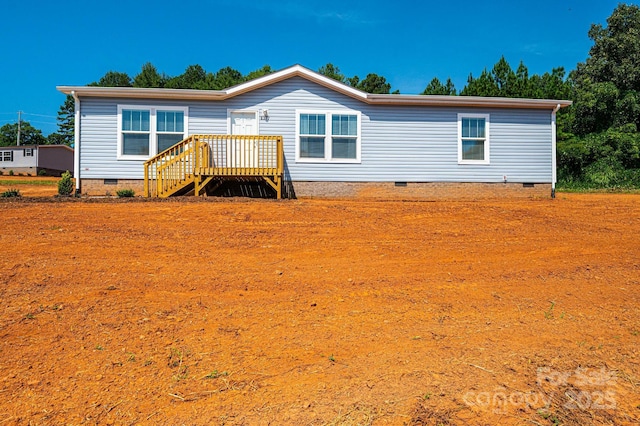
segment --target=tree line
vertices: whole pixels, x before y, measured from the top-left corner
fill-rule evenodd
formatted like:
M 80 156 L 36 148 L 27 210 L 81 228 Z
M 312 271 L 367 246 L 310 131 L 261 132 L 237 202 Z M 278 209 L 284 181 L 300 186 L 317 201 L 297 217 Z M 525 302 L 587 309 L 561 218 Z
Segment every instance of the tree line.
M 558 143 L 557 148 L 559 185 L 568 188 L 608 187 L 613 188 L 640 188 L 640 8 L 636 5 L 619 4 L 608 19 L 606 27 L 598 24 L 592 25 L 588 35 L 593 42 L 586 61 L 577 64 L 576 68 L 568 73 L 561 66 L 541 75 L 531 75 L 523 62 L 514 70 L 505 58 L 501 57 L 491 69 L 485 69 L 477 76 L 470 74 L 464 87 L 458 91 L 449 77 L 443 82 L 435 76 L 426 86 L 421 95 L 513 97 L 520 98 L 568 99 L 575 101 L 572 107 L 561 109 L 558 113 Z M 179 76 L 170 76 L 159 72 L 153 64 L 147 62 L 133 78 L 124 72 L 110 71 L 89 86 L 221 90 L 275 72 L 270 66 L 266 65 L 245 75 L 229 66 L 215 72 L 207 72 L 201 65 L 190 65 Z M 58 112 L 58 131 L 46 137 L 27 122 L 22 123 L 23 144 L 62 143 L 72 145 L 74 128 L 74 99 L 68 95 Z M 371 72 L 362 79 L 358 76 L 347 77 L 335 64 L 329 63 L 317 69 L 319 73 L 364 92 L 382 94 L 398 94 L 399 90 L 391 91 L 391 85 L 384 77 Z M 17 124 L 5 124 L 0 129 L 0 146 L 15 145 Z

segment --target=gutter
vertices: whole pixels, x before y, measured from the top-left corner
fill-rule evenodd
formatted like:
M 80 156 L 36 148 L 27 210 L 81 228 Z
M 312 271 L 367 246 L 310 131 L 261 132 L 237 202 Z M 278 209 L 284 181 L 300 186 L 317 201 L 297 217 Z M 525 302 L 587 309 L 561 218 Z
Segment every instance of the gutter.
M 80 100 L 75 90 L 72 90 L 70 93 L 74 100 L 74 169 L 75 189 L 76 195 L 80 195 Z
M 555 199 L 555 193 L 557 177 L 557 128 L 556 115 L 558 111 L 562 106 L 559 102 L 552 111 L 551 115 L 552 137 L 552 186 L 551 197 Z

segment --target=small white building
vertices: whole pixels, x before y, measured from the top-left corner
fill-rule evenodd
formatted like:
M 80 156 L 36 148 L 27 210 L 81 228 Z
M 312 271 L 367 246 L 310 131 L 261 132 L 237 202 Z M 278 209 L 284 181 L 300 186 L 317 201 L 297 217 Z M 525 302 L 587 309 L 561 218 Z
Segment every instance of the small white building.
M 17 146 L 0 147 L 0 169 L 4 175 L 9 174 L 12 170 L 15 175 L 20 173 L 35 176 L 44 171 L 47 175 L 54 176 L 58 176 L 67 171 L 74 172 L 74 150 L 66 145 L 23 145 Z

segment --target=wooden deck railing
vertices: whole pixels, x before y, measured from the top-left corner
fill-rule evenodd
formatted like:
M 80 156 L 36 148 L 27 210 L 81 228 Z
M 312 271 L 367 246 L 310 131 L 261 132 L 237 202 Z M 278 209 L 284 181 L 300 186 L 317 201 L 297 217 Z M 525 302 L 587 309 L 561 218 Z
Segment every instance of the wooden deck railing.
M 167 197 L 193 184 L 195 195 L 199 195 L 201 190 L 214 178 L 237 177 L 263 177 L 267 183 L 275 189 L 277 198 L 281 198 L 282 179 L 284 168 L 283 143 L 282 136 L 244 135 L 193 135 L 150 159 L 144 163 L 145 182 L 144 190 L 145 196 Z

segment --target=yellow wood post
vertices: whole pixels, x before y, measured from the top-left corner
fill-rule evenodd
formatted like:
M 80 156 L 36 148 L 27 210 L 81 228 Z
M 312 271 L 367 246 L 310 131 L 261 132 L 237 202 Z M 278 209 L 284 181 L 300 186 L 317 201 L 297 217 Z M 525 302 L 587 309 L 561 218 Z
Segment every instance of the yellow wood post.
M 196 197 L 201 195 L 200 194 L 201 189 L 200 182 L 200 176 L 198 173 L 194 178 L 194 194 Z
M 150 197 L 149 188 L 149 167 L 147 163 L 145 163 L 144 166 L 144 187 L 143 191 L 146 198 Z
M 280 136 L 277 141 L 277 173 L 278 177 L 277 178 L 278 187 L 277 196 L 278 199 L 281 199 L 282 193 L 282 185 L 284 169 L 284 165 L 283 142 L 283 138 Z

